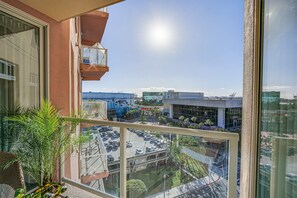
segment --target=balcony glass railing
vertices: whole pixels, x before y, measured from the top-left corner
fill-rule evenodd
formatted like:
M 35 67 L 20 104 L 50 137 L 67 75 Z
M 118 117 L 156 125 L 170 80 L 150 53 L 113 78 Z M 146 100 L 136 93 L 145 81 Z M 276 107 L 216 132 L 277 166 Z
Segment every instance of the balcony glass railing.
M 97 195 L 113 197 L 180 197 L 193 197 L 192 195 L 203 197 L 238 197 L 238 142 L 239 138 L 238 134 L 214 131 L 179 128 L 162 126 L 104 121 L 99 120 L 81 119 L 81 133 L 91 133 L 91 140 L 81 146 L 81 184 L 76 184 L 76 187 L 82 186 L 82 190 L 90 189 L 95 190 Z
M 108 7 L 104 7 L 99 9 L 97 10 L 100 11 L 108 13 Z
M 82 46 L 81 49 L 81 63 L 85 64 L 86 65 L 105 66 L 107 66 L 107 49 L 103 48 L 103 46 L 99 44 L 95 44 L 97 45 L 91 47 L 87 46 Z
M 83 117 L 89 119 L 101 119 L 106 120 L 107 118 L 107 103 L 106 101 L 98 100 L 94 101 L 90 101 L 84 100 L 82 104 L 82 107 Z

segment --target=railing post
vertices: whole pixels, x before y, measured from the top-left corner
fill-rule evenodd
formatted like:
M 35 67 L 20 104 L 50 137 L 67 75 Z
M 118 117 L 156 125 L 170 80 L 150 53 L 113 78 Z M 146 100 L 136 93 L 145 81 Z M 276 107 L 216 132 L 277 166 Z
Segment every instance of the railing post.
M 126 198 L 126 190 L 127 172 L 126 174 L 127 169 L 127 165 L 126 148 L 126 142 L 127 128 L 121 127 L 120 127 L 120 198 Z
M 237 177 L 238 153 L 238 141 L 233 139 L 232 139 L 230 140 L 229 141 L 229 150 L 228 169 L 228 198 L 236 198 L 237 196 Z

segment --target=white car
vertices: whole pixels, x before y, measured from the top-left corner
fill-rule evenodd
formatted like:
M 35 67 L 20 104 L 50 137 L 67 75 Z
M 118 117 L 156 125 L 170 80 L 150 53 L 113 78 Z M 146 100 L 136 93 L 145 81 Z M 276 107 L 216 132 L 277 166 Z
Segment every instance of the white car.
M 139 155 L 144 153 L 142 149 L 136 149 L 136 155 Z

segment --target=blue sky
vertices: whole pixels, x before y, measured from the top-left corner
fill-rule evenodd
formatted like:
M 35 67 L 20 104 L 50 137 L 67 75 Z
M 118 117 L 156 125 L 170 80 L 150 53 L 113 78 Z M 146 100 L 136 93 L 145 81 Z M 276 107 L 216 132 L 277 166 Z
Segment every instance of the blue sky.
M 108 49 L 108 64 L 110 71 L 103 76 L 100 81 L 83 82 L 83 91 L 128 92 L 139 94 L 143 91 L 163 91 L 169 89 L 173 89 L 177 91 L 202 91 L 209 96 L 219 96 L 228 95 L 236 92 L 238 97 L 242 95 L 243 57 L 243 0 L 150 0 L 127 0 L 121 3 L 108 7 L 110 15 L 102 41 L 103 46 Z M 157 28 L 162 30 L 156 32 Z

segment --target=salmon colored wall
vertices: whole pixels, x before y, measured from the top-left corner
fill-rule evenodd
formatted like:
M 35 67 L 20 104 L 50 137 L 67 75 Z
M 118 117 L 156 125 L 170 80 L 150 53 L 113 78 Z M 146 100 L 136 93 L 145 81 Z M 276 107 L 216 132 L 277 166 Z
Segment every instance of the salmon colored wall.
M 17 0 L 1 0 L 21 10 L 38 19 L 43 21 L 49 25 L 49 48 L 50 88 L 50 99 L 56 108 L 59 109 L 62 115 L 70 115 L 77 112 L 80 105 L 80 85 L 81 83 L 79 67 L 79 54 L 80 34 L 76 34 L 75 30 L 75 20 L 73 19 L 66 20 L 62 22 L 58 22 L 26 5 Z M 63 176 L 74 180 L 75 181 L 79 181 L 79 155 L 76 151 L 71 154 L 69 150 L 65 156 L 65 159 L 63 167 Z M 80 33 L 80 28 L 77 32 Z M 80 132 L 78 128 L 77 133 Z
M 49 24 L 49 48 L 50 76 L 50 99 L 57 109 L 61 110 L 61 115 L 69 115 L 71 111 L 70 106 L 70 88 L 69 69 L 70 59 L 69 28 L 69 20 L 58 22 L 47 16 L 24 4 L 17 0 L 1 0 L 6 3 L 27 13 Z

